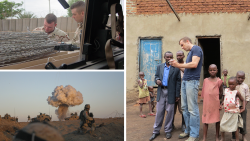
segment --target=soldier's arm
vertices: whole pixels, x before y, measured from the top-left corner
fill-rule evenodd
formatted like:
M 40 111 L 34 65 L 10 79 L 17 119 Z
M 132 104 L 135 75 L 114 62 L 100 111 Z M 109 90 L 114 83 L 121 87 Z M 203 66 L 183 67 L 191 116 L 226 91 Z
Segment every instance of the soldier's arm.
M 62 42 L 66 42 L 70 41 L 70 40 L 68 36 L 69 35 L 66 35 L 62 38 Z
M 88 115 L 86 110 L 84 113 L 83 113 L 86 119 L 91 121 L 92 120 L 94 119 Z

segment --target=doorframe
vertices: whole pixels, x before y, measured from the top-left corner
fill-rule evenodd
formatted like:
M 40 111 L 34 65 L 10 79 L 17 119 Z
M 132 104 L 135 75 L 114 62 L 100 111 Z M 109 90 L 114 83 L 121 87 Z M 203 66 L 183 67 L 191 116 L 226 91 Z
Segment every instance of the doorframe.
M 223 53 L 222 40 L 222 36 L 220 35 L 214 34 L 216 35 L 196 35 L 195 41 L 194 44 L 198 46 L 198 41 L 199 39 L 214 38 L 219 38 L 220 46 L 220 67 L 219 65 L 220 69 L 221 72 L 219 72 L 220 74 L 224 71 L 222 70 L 223 68 L 223 55 L 222 57 Z M 203 57 L 203 62 L 204 60 L 204 55 Z M 202 86 L 199 87 L 202 88 Z M 202 66 L 204 65 L 203 63 Z
M 163 41 L 162 38 L 163 40 L 163 36 L 154 36 L 156 37 L 151 36 L 147 36 L 145 37 L 138 37 L 137 44 L 137 53 L 138 51 L 137 56 L 137 64 L 136 62 L 137 66 L 136 70 L 137 69 L 136 79 L 137 77 L 136 81 L 136 83 L 139 77 L 140 67 L 140 52 L 141 48 L 140 44 L 141 46 L 140 41 L 143 40 L 159 40 Z M 163 43 L 162 41 L 161 51 L 163 48 Z

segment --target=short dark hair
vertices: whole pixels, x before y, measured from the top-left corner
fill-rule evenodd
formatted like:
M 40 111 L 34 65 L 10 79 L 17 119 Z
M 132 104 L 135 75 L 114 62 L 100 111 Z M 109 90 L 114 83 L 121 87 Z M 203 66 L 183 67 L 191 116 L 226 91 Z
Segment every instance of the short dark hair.
M 238 71 L 236 75 L 238 74 L 242 74 L 245 75 L 245 72 L 243 71 Z
M 236 78 L 237 77 L 233 76 L 228 79 L 230 80 L 235 80 L 236 82 Z
M 148 86 L 148 88 L 152 88 L 153 90 L 153 86 Z
M 209 67 L 211 66 L 215 66 L 217 70 L 217 65 L 215 64 L 210 64 Z
M 166 52 L 165 51 L 164 58 L 166 54 L 167 53 L 169 53 L 174 54 L 172 52 L 168 51 Z
M 176 52 L 179 53 L 179 52 L 183 54 L 184 56 L 184 52 L 182 50 L 180 50 Z
M 179 40 L 179 45 L 181 40 L 182 41 L 186 43 L 188 39 L 188 41 L 192 44 L 192 42 L 190 38 L 188 37 L 184 37 Z
M 47 22 L 47 23 L 51 24 L 53 21 L 56 25 L 57 21 L 57 17 L 52 13 L 48 14 L 47 14 L 45 18 L 45 19 Z
M 85 10 L 85 2 L 81 1 L 76 1 L 78 2 L 73 3 L 70 7 L 71 10 L 76 8 L 76 10 L 79 14 L 83 11 Z

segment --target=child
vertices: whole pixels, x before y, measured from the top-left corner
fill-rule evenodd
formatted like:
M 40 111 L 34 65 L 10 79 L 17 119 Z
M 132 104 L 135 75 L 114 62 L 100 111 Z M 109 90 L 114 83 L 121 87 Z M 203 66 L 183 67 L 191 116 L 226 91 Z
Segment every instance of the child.
M 216 75 L 218 71 L 217 67 L 215 64 L 211 64 L 209 67 L 208 71 L 210 75 L 210 77 L 206 78 L 203 83 L 202 94 L 203 95 L 201 95 L 204 100 L 203 103 L 203 112 L 202 116 L 203 130 L 203 141 L 206 141 L 208 125 L 210 123 L 216 123 L 216 141 L 219 141 L 220 120 L 220 109 L 221 109 L 220 105 L 220 101 L 219 97 L 222 97 L 223 90 L 222 81 L 220 78 L 216 77 Z
M 154 114 L 152 112 L 152 108 L 151 106 L 149 93 L 147 85 L 147 81 L 148 80 L 144 79 L 145 74 L 144 76 L 144 72 L 140 72 L 139 75 L 140 79 L 138 81 L 139 97 L 140 110 L 140 114 L 139 116 L 143 118 L 146 118 L 146 115 L 143 115 L 142 112 L 142 105 L 147 103 L 148 101 L 149 107 L 150 114 Z
M 224 103 L 221 103 L 224 105 L 225 111 L 221 120 L 220 126 L 221 132 L 221 141 L 225 141 L 224 136 L 225 132 L 235 132 L 236 140 L 237 141 L 239 141 L 239 132 L 238 127 L 243 127 L 243 120 L 240 114 L 241 113 L 245 110 L 245 101 L 243 97 L 241 95 L 239 91 L 235 90 L 237 84 L 236 82 L 236 78 L 234 77 L 230 77 L 228 82 L 229 86 L 229 88 L 225 89 Z M 239 98 L 243 103 L 243 105 L 241 109 L 239 107 Z
M 155 98 L 153 90 L 153 88 L 154 87 L 150 86 L 148 87 L 151 101 L 152 112 L 153 112 L 153 110 L 155 106 L 154 104 Z M 148 113 L 148 115 L 155 116 L 155 114 L 154 113 Z
M 228 88 L 228 81 L 230 77 L 228 74 L 228 73 L 227 69 L 224 69 L 223 72 L 223 76 L 222 74 L 221 78 L 223 82 L 223 83 L 224 86 L 222 87 L 227 88 Z
M 236 89 L 237 90 L 241 93 L 241 95 L 245 101 L 246 104 L 246 106 L 250 98 L 249 92 L 249 88 L 247 84 L 244 83 L 245 77 L 245 73 L 242 71 L 238 71 L 236 75 L 237 82 L 238 86 L 237 84 Z M 240 132 L 242 135 L 242 139 L 243 141 L 247 141 L 246 136 L 245 136 L 247 132 L 246 128 L 247 108 L 245 108 L 245 111 L 241 113 L 241 117 L 243 118 L 243 128 L 240 128 Z M 232 136 L 232 138 L 235 139 L 235 134 L 233 131 Z M 242 104 L 240 101 L 240 106 L 242 106 Z

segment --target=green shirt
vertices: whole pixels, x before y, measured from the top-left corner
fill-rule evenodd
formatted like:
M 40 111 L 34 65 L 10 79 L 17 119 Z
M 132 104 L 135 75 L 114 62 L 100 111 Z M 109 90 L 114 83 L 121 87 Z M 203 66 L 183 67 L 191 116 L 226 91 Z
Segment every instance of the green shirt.
M 231 76 L 227 75 L 226 86 L 229 87 L 228 82 L 228 81 L 230 77 Z M 224 75 L 222 75 L 221 78 L 223 82 L 224 83 Z M 226 84 L 224 84 L 224 85 L 225 85 Z

